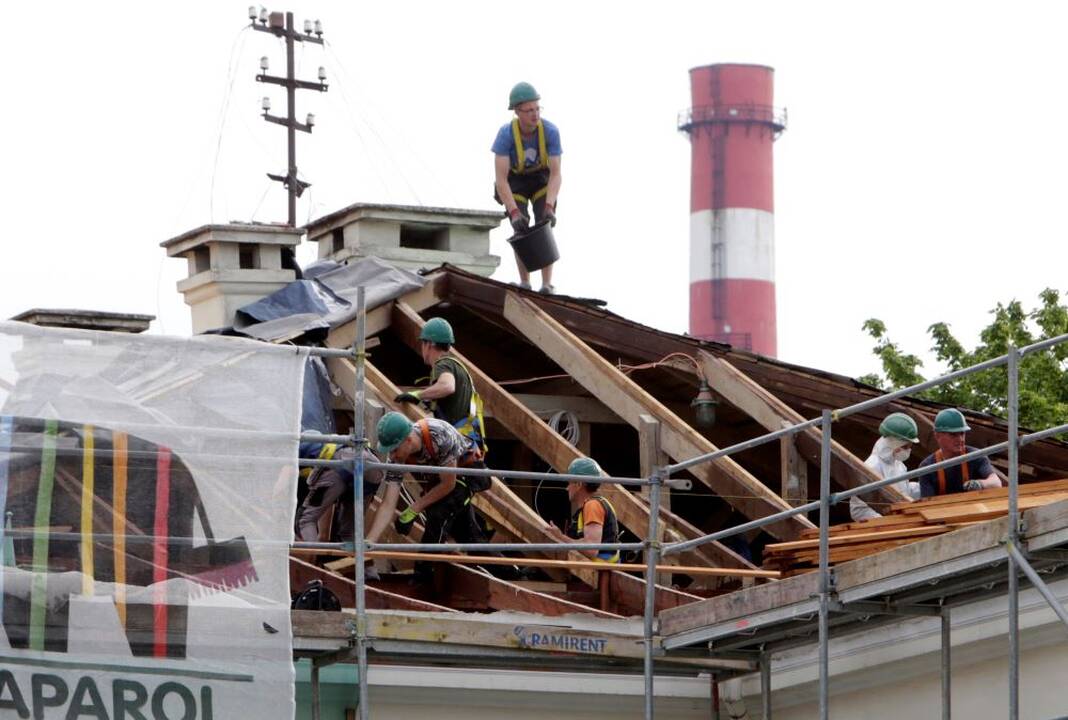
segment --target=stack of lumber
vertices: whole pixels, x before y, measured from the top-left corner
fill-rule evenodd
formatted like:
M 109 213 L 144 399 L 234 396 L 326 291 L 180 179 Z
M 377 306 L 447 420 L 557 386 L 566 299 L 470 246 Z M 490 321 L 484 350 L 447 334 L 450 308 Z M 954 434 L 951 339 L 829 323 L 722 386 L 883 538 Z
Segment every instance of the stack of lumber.
M 829 557 L 831 565 L 848 561 L 955 530 L 968 525 L 1004 516 L 1008 508 L 1008 488 L 1000 488 L 954 494 L 895 504 L 881 518 L 832 526 L 830 530 Z M 810 571 L 818 567 L 819 528 L 803 530 L 800 540 L 767 545 L 764 551 L 764 569 L 781 571 L 785 577 Z M 1068 498 L 1068 479 L 1020 485 L 1017 505 L 1021 511 Z

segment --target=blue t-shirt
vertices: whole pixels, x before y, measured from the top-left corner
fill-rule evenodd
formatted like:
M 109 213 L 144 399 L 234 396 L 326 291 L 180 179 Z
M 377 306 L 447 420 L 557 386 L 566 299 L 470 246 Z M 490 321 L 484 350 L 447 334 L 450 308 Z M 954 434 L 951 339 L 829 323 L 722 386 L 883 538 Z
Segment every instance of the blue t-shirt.
M 510 122 L 500 128 L 491 149 L 494 154 L 500 156 L 509 155 L 511 167 L 515 167 L 517 163 L 515 144 L 512 129 L 512 123 Z M 562 155 L 560 136 L 557 126 L 547 120 L 541 119 L 545 130 L 546 149 L 550 157 L 556 157 Z M 524 167 L 528 168 L 539 165 L 538 150 L 538 134 L 536 131 L 531 137 L 522 139 L 525 155 Z
M 988 457 L 981 457 L 967 462 L 968 467 L 969 479 L 974 480 L 984 479 L 995 473 Z M 946 478 L 946 494 L 964 492 L 961 466 L 957 465 L 944 470 Z M 937 471 L 920 476 L 921 497 L 925 498 L 936 496 L 938 491 Z M 936 462 L 935 454 L 931 454 L 920 463 L 919 468 L 931 465 Z M 969 446 L 965 446 L 965 453 L 973 452 L 976 448 Z

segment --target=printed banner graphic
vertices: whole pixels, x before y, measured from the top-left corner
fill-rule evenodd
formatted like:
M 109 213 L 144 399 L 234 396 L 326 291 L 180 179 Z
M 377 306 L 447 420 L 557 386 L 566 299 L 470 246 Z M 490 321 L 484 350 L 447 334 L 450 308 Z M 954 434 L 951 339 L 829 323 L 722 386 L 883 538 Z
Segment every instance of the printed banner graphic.
M 248 717 L 289 720 L 295 715 L 287 558 L 294 507 L 303 353 L 232 338 L 210 337 L 180 339 L 40 328 L 18 323 L 0 323 L 0 674 L 0 717 L 183 720 Z

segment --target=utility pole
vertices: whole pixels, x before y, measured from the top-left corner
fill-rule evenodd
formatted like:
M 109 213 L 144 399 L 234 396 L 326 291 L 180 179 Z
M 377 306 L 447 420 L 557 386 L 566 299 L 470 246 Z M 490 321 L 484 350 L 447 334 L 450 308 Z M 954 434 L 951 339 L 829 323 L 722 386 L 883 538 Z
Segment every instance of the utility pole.
M 264 97 L 262 102 L 263 118 L 267 121 L 287 127 L 288 155 L 288 167 L 285 175 L 268 173 L 268 178 L 282 183 L 288 192 L 288 225 L 296 228 L 296 200 L 310 184 L 299 180 L 296 159 L 296 130 L 311 133 L 315 122 L 314 114 L 308 112 L 305 123 L 296 121 L 295 96 L 297 88 L 327 92 L 325 67 L 319 66 L 317 83 L 295 79 L 294 45 L 296 41 L 323 44 L 321 22 L 305 20 L 303 34 L 295 30 L 293 12 L 270 12 L 250 6 L 248 12 L 252 28 L 257 31 L 268 33 L 285 40 L 286 48 L 286 77 L 267 75 L 269 65 L 268 58 L 264 55 L 260 61 L 261 73 L 255 77 L 258 82 L 280 85 L 287 89 L 287 112 L 285 117 L 270 115 L 270 97 Z

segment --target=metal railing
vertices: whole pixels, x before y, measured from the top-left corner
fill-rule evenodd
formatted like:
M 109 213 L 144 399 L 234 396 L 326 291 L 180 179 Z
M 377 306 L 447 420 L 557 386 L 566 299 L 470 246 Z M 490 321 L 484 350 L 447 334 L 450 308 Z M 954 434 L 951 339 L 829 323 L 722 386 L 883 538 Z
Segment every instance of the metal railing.
M 1021 357 L 1068 342 L 1068 333 L 1018 349 L 1011 347 L 1005 355 L 840 409 L 825 409 L 820 416 L 722 449 L 658 468 L 648 478 L 594 477 L 488 469 L 462 469 L 461 473 L 523 479 L 573 480 L 649 487 L 649 517 L 646 539 L 639 543 L 425 543 L 413 544 L 367 543 L 364 531 L 364 474 L 367 469 L 435 474 L 458 473 L 458 468 L 405 465 L 364 461 L 362 450 L 368 445 L 364 426 L 365 388 L 365 295 L 362 286 L 357 293 L 357 331 L 351 350 L 312 348 L 312 354 L 353 359 L 356 369 L 353 392 L 355 425 L 352 436 L 302 434 L 301 439 L 346 443 L 356 447 L 354 460 L 301 460 L 303 466 L 351 466 L 355 478 L 354 543 L 295 542 L 292 546 L 317 549 L 338 548 L 355 551 L 356 624 L 353 637 L 358 675 L 358 709 L 361 720 L 369 718 L 367 683 L 367 645 L 365 553 L 374 550 L 444 551 L 449 550 L 528 551 L 585 549 L 645 551 L 645 604 L 643 618 L 644 718 L 653 719 L 655 632 L 655 583 L 658 559 L 819 509 L 819 703 L 821 720 L 829 718 L 829 610 L 832 599 L 829 553 L 830 508 L 837 502 L 896 483 L 1001 452 L 1008 452 L 1009 536 L 1005 544 L 1009 567 L 1010 639 L 1010 668 L 1009 719 L 1018 720 L 1019 649 L 1016 628 L 1018 613 L 1018 567 L 1053 606 L 1056 601 L 1019 549 L 1018 448 L 1068 430 L 1068 424 L 1018 436 L 1018 366 Z M 972 374 L 1006 365 L 1008 373 L 1008 440 L 909 472 L 838 492 L 830 492 L 830 475 L 833 422 Z M 662 544 L 656 541 L 661 503 L 661 487 L 689 487 L 690 480 L 670 477 L 678 472 L 817 427 L 821 430 L 820 499 L 691 540 Z M 770 658 L 762 652 L 760 663 L 763 706 L 770 713 Z M 949 648 L 943 647 L 943 709 L 948 709 L 949 678 L 945 666 Z M 750 119 L 775 118 L 772 109 L 752 106 Z M 942 615 L 944 646 L 948 643 L 948 616 Z M 1054 611 L 1068 625 L 1068 613 L 1057 605 Z M 317 686 L 317 666 L 313 666 L 313 685 Z M 690 113 L 689 121 L 706 117 Z
M 770 126 L 777 135 L 785 129 L 787 122 L 787 109 L 768 105 L 745 103 L 726 103 L 719 105 L 709 105 L 692 107 L 680 112 L 677 118 L 677 126 L 680 131 L 689 131 L 693 126 L 716 123 L 758 123 Z

